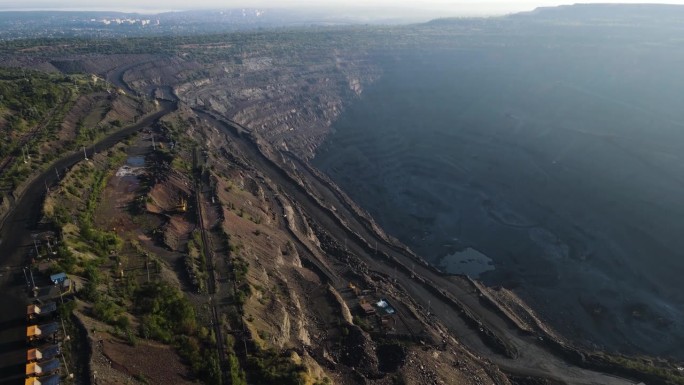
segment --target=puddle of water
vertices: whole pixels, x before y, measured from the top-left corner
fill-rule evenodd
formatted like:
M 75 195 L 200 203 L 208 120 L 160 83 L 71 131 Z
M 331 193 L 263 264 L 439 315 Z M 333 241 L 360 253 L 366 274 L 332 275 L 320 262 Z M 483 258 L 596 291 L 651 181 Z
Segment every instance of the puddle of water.
M 446 272 L 452 274 L 465 274 L 473 278 L 477 278 L 481 274 L 488 271 L 494 270 L 493 260 L 482 253 L 472 248 L 468 248 L 466 249 L 443 257 L 440 262 L 441 269 Z
M 144 172 L 145 160 L 144 156 L 131 156 L 127 158 L 126 164 L 120 167 L 117 171 L 116 176 L 123 178 L 131 177 L 131 176 L 137 180 L 137 176 L 138 176 Z
M 133 167 L 143 167 L 145 164 L 145 160 L 144 156 L 132 156 L 127 159 L 126 164 Z

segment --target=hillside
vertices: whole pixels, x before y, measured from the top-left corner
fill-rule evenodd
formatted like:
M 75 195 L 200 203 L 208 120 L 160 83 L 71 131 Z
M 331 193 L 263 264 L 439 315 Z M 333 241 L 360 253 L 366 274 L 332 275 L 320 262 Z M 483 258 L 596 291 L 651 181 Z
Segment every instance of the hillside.
M 63 379 L 73 372 L 78 383 L 337 384 L 638 384 L 682 384 L 684 379 L 676 361 L 644 349 L 637 352 L 593 347 L 550 320 L 545 307 L 530 306 L 517 287 L 488 286 L 467 276 L 447 273 L 406 246 L 402 232 L 420 233 L 420 217 L 390 233 L 357 202 L 331 178 L 351 165 L 334 165 L 324 174 L 313 159 L 323 150 L 352 143 L 346 163 L 365 156 L 364 168 L 351 177 L 360 182 L 395 151 L 405 154 L 423 145 L 419 134 L 407 144 L 395 130 L 421 131 L 380 119 L 390 133 L 381 135 L 388 149 L 376 153 L 377 161 L 362 153 L 375 144 L 361 133 L 346 141 L 333 142 L 347 113 L 359 113 L 358 105 L 377 93 L 384 79 L 404 76 L 388 64 L 417 56 L 422 60 L 462 55 L 466 74 L 503 67 L 499 58 L 535 52 L 530 40 L 514 38 L 535 35 L 539 25 L 524 24 L 524 15 L 507 18 L 446 21 L 403 27 L 321 27 L 213 35 L 83 40 L 74 38 L 19 40 L 2 45 L 0 128 L 10 140 L 1 149 L 8 172 L 3 172 L 4 191 L 0 251 L 6 275 L 0 278 L 0 289 L 7 293 L 0 322 L 7 326 L 0 335 L 0 383 L 11 383 L 24 378 L 26 305 L 51 298 L 60 303 L 56 338 L 64 350 Z M 423 99 L 411 98 L 401 111 L 410 114 L 434 87 L 416 76 L 398 84 L 384 108 L 393 112 L 400 97 L 424 89 Z M 465 97 L 459 106 L 477 129 L 462 146 L 485 143 L 487 151 L 499 146 L 479 124 L 476 102 Z M 442 76 L 441 69 L 408 60 L 402 64 L 453 80 L 456 89 L 501 83 L 492 77 L 469 84 L 464 76 Z M 63 271 L 76 286 L 58 294 L 48 277 Z M 469 162 L 456 163 L 481 175 L 496 172 L 477 163 L 475 154 Z M 489 202 L 495 218 L 514 221 L 520 218 Z M 510 87 L 478 101 L 496 101 L 509 95 Z M 397 169 L 387 169 L 392 178 L 366 182 L 400 182 Z M 570 45 L 584 46 L 587 36 L 579 36 Z M 442 105 L 430 104 L 436 117 Z M 373 109 L 369 121 L 384 111 Z M 452 112 L 456 98 L 446 99 Z M 393 203 L 388 197 L 376 207 Z M 435 155 L 441 146 L 429 146 Z

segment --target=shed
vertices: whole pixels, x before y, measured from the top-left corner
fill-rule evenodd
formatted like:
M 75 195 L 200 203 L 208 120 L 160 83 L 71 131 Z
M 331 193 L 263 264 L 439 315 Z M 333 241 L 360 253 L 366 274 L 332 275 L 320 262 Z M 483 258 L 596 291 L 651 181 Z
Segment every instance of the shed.
M 51 360 L 44 362 L 39 363 L 40 368 L 41 367 L 43 374 L 48 374 L 53 373 L 59 369 L 61 364 L 59 360 L 57 359 L 51 359 Z
M 25 385 L 58 385 L 61 383 L 60 376 L 58 375 L 51 375 L 51 376 L 36 378 L 38 377 L 31 377 L 26 379 L 25 381 Z
M 383 298 L 378 303 L 377 301 L 376 306 L 383 310 L 385 314 L 386 314 L 390 315 L 395 313 L 395 309 L 391 306 L 387 300 Z
M 33 318 L 35 315 L 40 314 L 40 308 L 36 305 L 32 304 L 27 306 L 27 317 L 29 318 Z
M 360 306 L 366 315 L 372 315 L 376 313 L 375 309 L 369 304 L 365 302 L 361 302 L 360 305 Z
M 50 280 L 56 285 L 63 282 L 63 281 L 67 279 L 66 273 L 62 273 L 64 272 L 60 273 L 54 274 L 50 276 Z
M 73 287 L 73 283 L 71 279 L 66 279 L 62 281 L 62 287 L 61 289 L 63 294 L 65 294 L 70 293 Z
M 40 328 L 41 331 L 43 336 L 48 336 L 56 333 L 59 329 L 59 324 L 56 322 L 52 322 L 52 323 L 41 325 Z
M 42 314 L 46 314 L 54 312 L 57 310 L 57 306 L 56 302 L 54 302 L 50 301 L 52 302 L 47 302 L 43 304 L 40 306 L 41 312 Z
M 52 358 L 56 356 L 61 353 L 60 346 L 56 344 L 52 344 L 54 345 L 49 345 L 41 347 L 40 351 L 43 357 L 43 359 L 48 359 Z
M 27 362 L 34 362 L 44 360 L 48 360 L 55 357 L 60 353 L 60 349 L 59 345 L 54 344 L 52 345 L 47 345 L 36 348 L 29 349 L 27 352 Z
M 40 350 L 33 348 L 34 349 L 29 349 L 27 352 L 27 362 L 33 362 L 41 360 L 43 358 L 42 353 Z
M 395 325 L 396 325 L 396 319 L 387 317 L 383 317 L 382 319 L 381 317 L 381 325 L 383 328 L 390 329 Z
M 26 366 L 25 372 L 27 376 L 31 376 L 39 374 L 42 372 L 40 367 L 39 367 L 37 363 L 27 363 Z
M 28 326 L 27 329 L 26 336 L 29 341 L 32 341 L 37 339 L 42 338 L 55 334 L 59 328 L 59 324 L 55 322 L 38 326 L 34 325 L 32 326 Z
M 60 362 L 56 359 L 54 359 L 41 363 L 30 363 L 26 364 L 26 376 L 39 376 L 52 373 L 58 370 L 60 366 Z
M 32 339 L 39 338 L 42 334 L 42 332 L 38 326 L 34 325 L 32 326 L 28 326 L 27 328 L 26 335 L 27 339 L 32 340 Z
M 49 302 L 39 306 L 34 304 L 28 305 L 27 310 L 27 318 L 30 320 L 42 315 L 48 315 L 55 312 L 57 308 L 56 302 Z

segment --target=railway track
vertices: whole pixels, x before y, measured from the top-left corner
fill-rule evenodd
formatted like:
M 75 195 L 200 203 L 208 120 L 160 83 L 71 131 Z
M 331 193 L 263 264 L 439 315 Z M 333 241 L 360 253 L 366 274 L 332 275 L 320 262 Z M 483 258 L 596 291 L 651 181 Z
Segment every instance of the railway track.
M 198 227 L 201 235 L 203 253 L 206 259 L 207 273 L 207 291 L 209 295 L 209 302 L 211 313 L 211 326 L 213 327 L 216 337 L 216 347 L 219 358 L 219 364 L 223 379 L 229 378 L 229 364 L 226 355 L 225 343 L 218 310 L 215 297 L 217 293 L 214 253 L 211 247 L 211 240 L 204 225 L 204 215 L 201 196 L 203 184 L 200 164 L 204 163 L 202 162 L 196 148 L 193 153 L 193 164 L 196 176 L 195 187 L 195 201 Z

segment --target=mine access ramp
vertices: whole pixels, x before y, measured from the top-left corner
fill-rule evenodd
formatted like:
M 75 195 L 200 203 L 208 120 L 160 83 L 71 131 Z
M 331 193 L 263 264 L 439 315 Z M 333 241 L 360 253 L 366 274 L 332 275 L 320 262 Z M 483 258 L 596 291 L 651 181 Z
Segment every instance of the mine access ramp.
M 50 375 L 52 376 L 40 377 L 31 377 L 26 379 L 25 381 L 25 385 L 60 385 L 61 381 L 60 380 L 60 376 L 58 375 Z
M 57 304 L 54 302 L 48 302 L 40 305 L 34 304 L 28 305 L 27 310 L 27 319 L 30 321 L 35 319 L 41 317 L 47 316 L 55 313 L 57 309 Z

